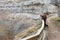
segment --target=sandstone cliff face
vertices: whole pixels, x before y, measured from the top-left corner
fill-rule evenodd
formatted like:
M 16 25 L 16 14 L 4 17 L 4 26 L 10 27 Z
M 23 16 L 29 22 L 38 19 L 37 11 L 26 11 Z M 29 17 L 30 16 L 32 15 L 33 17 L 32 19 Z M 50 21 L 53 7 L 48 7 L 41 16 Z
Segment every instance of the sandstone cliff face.
M 5 1 L 16 2 L 21 2 L 28 1 L 30 0 L 0 0 L 1 1 Z
M 32 25 L 35 25 L 38 22 L 32 18 L 32 17 L 30 18 L 29 16 L 28 17 L 21 14 L 20 13 L 10 13 L 8 12 L 7 14 L 5 14 L 6 11 L 3 12 L 3 13 L 0 12 L 0 40 L 13 40 L 12 38 L 18 33 L 20 33 L 21 31 L 23 31 L 29 27 L 31 27 Z M 38 13 L 39 14 L 42 13 L 43 10 L 45 12 L 46 10 L 48 10 L 49 12 L 53 13 L 53 12 L 56 12 L 56 7 L 52 5 L 48 5 L 47 6 L 45 5 L 43 7 L 40 5 L 39 6 L 34 5 L 34 6 L 29 6 L 29 7 L 27 7 L 22 10 L 21 8 L 22 11 L 23 11 L 23 13 L 26 13 L 23 11 L 24 9 L 28 9 L 28 10 L 25 11 L 29 11 L 30 10 L 30 13 L 32 8 L 32 15 L 33 13 Z M 29 0 L 1 0 L 1 1 L 12 1 L 14 3 L 14 2 L 24 2 L 24 1 L 29 1 Z M 34 1 L 37 1 L 37 0 L 34 0 Z M 48 9 L 46 9 L 48 7 Z M 29 3 L 29 2 L 28 2 Z M 21 7 L 22 7 L 22 6 Z M 23 6 L 24 7 L 24 6 Z M 41 7 L 40 6 L 41 6 Z M 51 8 L 52 7 L 52 8 Z M 29 9 L 28 8 L 29 8 Z M 17 10 L 16 10 L 17 11 Z M 27 14 L 28 14 L 28 13 Z

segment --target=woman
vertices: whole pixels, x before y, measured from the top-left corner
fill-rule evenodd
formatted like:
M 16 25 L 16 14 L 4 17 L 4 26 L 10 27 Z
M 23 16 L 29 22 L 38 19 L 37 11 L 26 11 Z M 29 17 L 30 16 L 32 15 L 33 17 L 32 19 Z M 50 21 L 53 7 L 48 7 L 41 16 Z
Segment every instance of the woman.
M 40 15 L 44 21 L 44 23 L 45 27 L 49 25 L 46 24 L 47 16 L 47 14 L 45 13 L 41 14 Z

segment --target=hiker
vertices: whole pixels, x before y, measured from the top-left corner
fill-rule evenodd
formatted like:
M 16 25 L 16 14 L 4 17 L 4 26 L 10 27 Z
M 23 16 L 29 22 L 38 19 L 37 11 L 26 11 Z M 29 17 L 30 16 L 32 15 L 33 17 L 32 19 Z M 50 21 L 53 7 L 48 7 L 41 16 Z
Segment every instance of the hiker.
M 44 21 L 44 25 L 45 27 L 49 25 L 46 24 L 47 16 L 47 14 L 45 13 L 41 14 L 40 15 Z

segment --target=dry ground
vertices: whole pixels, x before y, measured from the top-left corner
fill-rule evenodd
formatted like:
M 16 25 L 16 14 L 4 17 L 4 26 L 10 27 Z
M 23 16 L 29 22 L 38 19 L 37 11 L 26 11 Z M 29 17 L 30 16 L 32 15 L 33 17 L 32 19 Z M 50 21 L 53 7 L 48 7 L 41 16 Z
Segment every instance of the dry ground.
M 59 27 L 58 27 L 52 23 L 54 22 L 51 20 L 57 17 L 56 15 L 54 16 L 53 16 L 47 19 L 47 23 L 49 26 L 47 32 L 48 30 L 47 39 L 48 40 L 60 40 L 60 31 Z

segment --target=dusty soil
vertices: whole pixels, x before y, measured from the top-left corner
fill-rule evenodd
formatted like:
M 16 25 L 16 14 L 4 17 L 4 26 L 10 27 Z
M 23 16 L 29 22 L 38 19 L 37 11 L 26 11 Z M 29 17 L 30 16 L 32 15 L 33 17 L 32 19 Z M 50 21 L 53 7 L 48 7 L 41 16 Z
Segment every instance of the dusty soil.
M 55 16 L 57 15 L 50 17 L 47 19 L 47 23 L 49 26 L 47 32 L 48 30 L 47 39 L 48 40 L 60 40 L 60 33 L 59 29 L 60 31 L 59 27 L 58 27 L 52 23 L 52 19 L 58 16 Z

